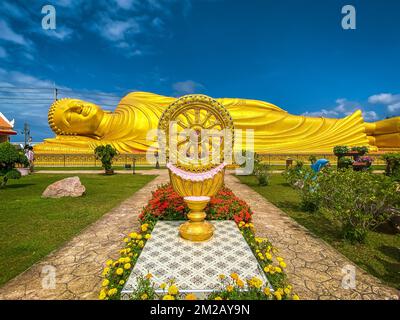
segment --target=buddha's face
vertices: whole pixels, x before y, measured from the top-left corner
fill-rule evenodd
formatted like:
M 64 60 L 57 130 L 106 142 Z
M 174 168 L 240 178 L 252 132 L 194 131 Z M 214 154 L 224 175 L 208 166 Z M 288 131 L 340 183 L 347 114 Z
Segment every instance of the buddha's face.
M 78 99 L 65 99 L 67 100 L 60 101 L 54 113 L 54 125 L 63 132 L 68 134 L 87 135 L 95 135 L 98 128 L 104 116 L 104 111 L 98 105 Z

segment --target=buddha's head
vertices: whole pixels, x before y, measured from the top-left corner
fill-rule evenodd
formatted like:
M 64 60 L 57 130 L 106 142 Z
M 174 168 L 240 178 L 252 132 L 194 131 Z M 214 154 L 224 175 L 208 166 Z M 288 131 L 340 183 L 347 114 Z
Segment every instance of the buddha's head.
M 77 99 L 64 98 L 66 99 L 61 99 L 53 103 L 49 109 L 48 118 L 51 129 L 58 135 L 96 135 L 96 132 L 103 118 L 105 113 L 98 105 Z

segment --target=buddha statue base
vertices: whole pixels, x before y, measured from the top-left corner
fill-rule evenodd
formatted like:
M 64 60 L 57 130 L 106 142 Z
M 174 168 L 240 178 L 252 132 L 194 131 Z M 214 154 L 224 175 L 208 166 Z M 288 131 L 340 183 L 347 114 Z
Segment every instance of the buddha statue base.
M 189 220 L 181 225 L 179 229 L 179 233 L 181 237 L 187 240 L 200 242 L 208 240 L 212 237 L 214 232 L 214 228 L 212 224 L 206 221 L 204 221 L 206 217 L 204 210 L 210 200 L 210 197 L 201 196 L 197 197 L 190 196 L 192 197 L 184 197 L 184 201 L 188 206 L 191 211 L 189 212 L 187 216 Z

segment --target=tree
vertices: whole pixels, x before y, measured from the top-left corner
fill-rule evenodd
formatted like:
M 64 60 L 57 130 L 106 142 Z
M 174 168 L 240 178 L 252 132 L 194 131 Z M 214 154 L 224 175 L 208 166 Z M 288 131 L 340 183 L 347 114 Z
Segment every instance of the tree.
M 102 166 L 105 170 L 106 175 L 107 174 L 111 174 L 113 173 L 112 166 L 112 161 L 114 157 L 118 154 L 117 150 L 112 146 L 110 145 L 107 145 L 103 146 L 98 146 L 94 151 L 96 158 L 100 160 L 102 162 Z
M 19 171 L 15 169 L 15 164 L 20 164 L 24 166 L 29 166 L 29 162 L 27 158 L 23 152 L 16 149 L 13 145 L 8 142 L 3 142 L 5 143 L 0 143 L 0 174 L 3 178 L 0 184 L 0 188 L 4 188 L 6 186 L 8 179 L 18 179 L 22 176 Z

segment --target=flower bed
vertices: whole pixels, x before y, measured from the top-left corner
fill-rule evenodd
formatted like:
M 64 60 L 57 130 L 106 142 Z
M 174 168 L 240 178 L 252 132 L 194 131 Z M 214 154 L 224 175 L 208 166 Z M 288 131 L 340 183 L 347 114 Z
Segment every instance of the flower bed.
M 284 271 L 286 265 L 283 258 L 279 256 L 278 252 L 266 238 L 256 238 L 251 220 L 252 212 L 246 202 L 236 197 L 230 189 L 222 188 L 216 196 L 212 198 L 206 210 L 208 220 L 235 220 L 242 234 L 252 250 L 271 285 L 272 289 L 260 279 L 255 277 L 251 279 L 240 279 L 237 274 L 225 275 L 220 275 L 221 287 L 210 295 L 206 298 L 219 300 L 226 299 L 234 300 L 247 299 L 263 299 L 267 300 L 298 299 L 297 295 L 293 293 Z M 188 209 L 182 198 L 174 191 L 171 184 L 161 186 L 152 193 L 152 197 L 148 204 L 144 207 L 139 217 L 141 224 L 140 230 L 131 233 L 124 239 L 125 247 L 119 251 L 120 257 L 116 260 L 107 260 L 103 274 L 104 278 L 99 296 L 100 299 L 119 299 L 121 291 L 133 268 L 147 240 L 151 238 L 151 232 L 158 220 L 183 220 Z M 152 300 L 157 299 L 173 300 L 182 299 L 194 300 L 196 296 L 192 294 L 184 295 L 179 293 L 179 285 L 172 279 L 167 283 L 161 285 L 162 295 L 155 293 L 155 286 L 151 279 L 153 275 L 149 274 L 138 278 L 138 285 L 132 295 L 132 299 Z

